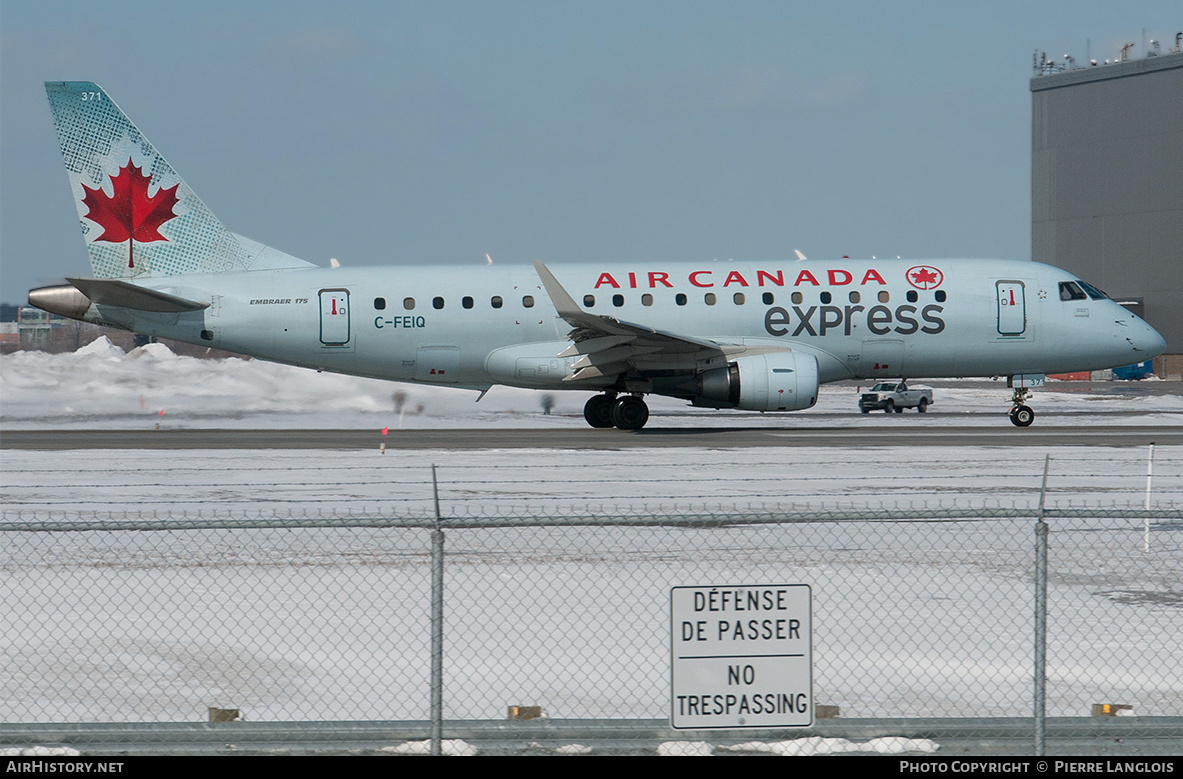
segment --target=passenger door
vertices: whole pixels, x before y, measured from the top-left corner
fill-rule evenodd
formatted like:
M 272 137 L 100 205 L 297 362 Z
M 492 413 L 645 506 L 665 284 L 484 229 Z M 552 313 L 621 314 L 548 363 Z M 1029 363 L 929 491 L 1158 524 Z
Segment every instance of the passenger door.
M 1020 336 L 1025 333 L 1027 326 L 1027 319 L 1025 299 L 1025 287 L 1022 281 L 1001 280 L 996 283 L 997 293 L 997 330 L 1000 335 L 1009 336 Z
M 343 289 L 326 289 L 319 292 L 320 310 L 320 344 L 327 347 L 346 347 L 350 345 L 351 338 L 349 290 Z

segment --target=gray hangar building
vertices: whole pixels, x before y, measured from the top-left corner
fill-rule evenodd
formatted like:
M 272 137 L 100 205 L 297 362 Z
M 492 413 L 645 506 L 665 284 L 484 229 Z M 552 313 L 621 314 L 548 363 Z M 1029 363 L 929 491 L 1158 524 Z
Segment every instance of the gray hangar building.
M 1068 69 L 1044 63 L 1030 83 L 1033 100 L 1032 177 L 1032 259 L 1070 270 L 1142 316 L 1166 338 L 1167 354 L 1154 362 L 1157 375 L 1174 378 L 1183 374 L 1183 59 L 1178 37 L 1173 52 L 1101 65 Z

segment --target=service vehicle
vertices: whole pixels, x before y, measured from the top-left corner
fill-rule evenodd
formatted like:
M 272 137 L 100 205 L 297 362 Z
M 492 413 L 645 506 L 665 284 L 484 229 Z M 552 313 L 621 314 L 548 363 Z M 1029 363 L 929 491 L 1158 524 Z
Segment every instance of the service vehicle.
M 868 413 L 872 410 L 882 410 L 886 413 L 902 413 L 905 408 L 915 408 L 920 413 L 925 413 L 933 401 L 933 392 L 931 388 L 918 387 L 912 388 L 908 387 L 905 382 L 882 382 L 875 385 L 867 392 L 861 394 L 858 405 L 861 413 Z

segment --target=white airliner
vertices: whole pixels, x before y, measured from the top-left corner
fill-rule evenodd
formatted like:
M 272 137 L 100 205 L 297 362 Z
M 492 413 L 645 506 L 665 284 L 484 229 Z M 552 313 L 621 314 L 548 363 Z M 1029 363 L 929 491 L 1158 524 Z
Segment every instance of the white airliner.
M 1035 262 L 998 260 L 874 260 L 604 263 L 524 266 L 321 268 L 228 231 L 109 97 L 93 82 L 50 82 L 46 87 L 94 276 L 29 291 L 30 304 L 67 317 L 315 369 L 386 379 L 486 390 L 495 385 L 591 392 L 584 415 L 591 426 L 639 430 L 649 418 L 646 393 L 681 398 L 696 406 L 788 412 L 812 407 L 822 383 L 858 378 L 1008 376 L 1092 370 L 1140 363 L 1165 351 L 1164 339 L 1149 325 L 1068 272 Z M 1023 381 L 1015 381 L 1010 419 L 1022 428 L 1034 420 Z

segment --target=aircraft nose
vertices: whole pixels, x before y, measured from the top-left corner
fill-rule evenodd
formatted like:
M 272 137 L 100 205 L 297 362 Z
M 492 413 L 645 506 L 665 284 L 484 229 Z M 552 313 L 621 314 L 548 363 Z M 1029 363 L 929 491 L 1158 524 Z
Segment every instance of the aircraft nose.
M 1163 336 L 1155 329 L 1148 324 L 1144 324 L 1147 332 L 1143 339 L 1145 343 L 1144 349 L 1147 351 L 1149 358 L 1156 357 L 1166 352 L 1167 345 Z
M 1116 322 L 1126 326 L 1117 328 L 1126 332 L 1118 334 L 1126 344 L 1126 348 L 1132 348 L 1138 361 L 1142 362 L 1163 354 L 1167 348 L 1166 340 L 1157 330 L 1140 318 L 1130 315 L 1128 320 Z

